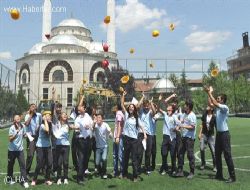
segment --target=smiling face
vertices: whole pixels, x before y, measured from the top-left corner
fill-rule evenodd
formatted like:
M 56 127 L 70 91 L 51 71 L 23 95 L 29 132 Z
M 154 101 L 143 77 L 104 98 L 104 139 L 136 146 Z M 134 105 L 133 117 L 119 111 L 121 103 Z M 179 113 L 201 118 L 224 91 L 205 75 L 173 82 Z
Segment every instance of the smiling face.
M 101 125 L 103 121 L 103 116 L 102 115 L 98 115 L 96 116 L 97 124 L 100 125 Z
M 129 107 L 129 113 L 132 114 L 134 113 L 135 107 L 133 104 L 130 104 Z
M 66 122 L 68 118 L 67 114 L 63 112 L 62 114 L 61 112 L 61 120 L 64 122 Z

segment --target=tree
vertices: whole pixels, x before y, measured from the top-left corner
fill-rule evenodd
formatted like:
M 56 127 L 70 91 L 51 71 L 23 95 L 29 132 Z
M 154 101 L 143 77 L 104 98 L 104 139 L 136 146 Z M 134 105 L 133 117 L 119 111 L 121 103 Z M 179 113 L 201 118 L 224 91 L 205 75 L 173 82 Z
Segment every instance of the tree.
M 123 70 L 123 68 L 121 67 L 113 67 L 112 66 L 110 74 L 109 72 L 106 72 L 107 79 L 107 83 L 106 85 L 117 94 L 120 94 L 120 87 L 122 87 L 128 92 L 128 96 L 131 97 L 133 97 L 135 93 L 134 84 L 134 79 L 133 75 L 130 75 L 127 70 Z M 122 84 L 120 80 L 123 76 L 127 76 L 125 75 L 129 75 L 129 80 L 126 84 Z
M 173 84 L 175 88 L 176 87 L 178 86 L 178 77 L 173 73 L 171 73 L 168 78 Z
M 18 92 L 16 102 L 16 113 L 19 114 L 20 114 L 27 110 L 29 105 L 27 100 L 26 99 L 25 94 L 24 96 L 24 91 L 22 90 L 22 86 L 21 86 Z
M 187 100 L 191 98 L 191 94 L 190 91 L 186 77 L 186 74 L 184 70 L 183 70 L 181 74 L 181 77 L 176 89 L 178 96 L 180 100 Z

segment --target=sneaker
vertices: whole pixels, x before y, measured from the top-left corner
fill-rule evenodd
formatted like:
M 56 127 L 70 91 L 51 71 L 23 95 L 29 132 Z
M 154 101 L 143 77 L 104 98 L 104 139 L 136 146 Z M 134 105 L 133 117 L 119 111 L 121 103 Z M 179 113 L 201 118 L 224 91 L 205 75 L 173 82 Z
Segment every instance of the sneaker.
M 204 170 L 205 168 L 204 164 L 203 166 L 202 164 L 200 167 L 200 170 Z
M 189 180 L 193 179 L 194 175 L 191 171 L 187 177 L 188 181 Z
M 138 180 L 139 179 L 135 178 L 134 177 L 133 182 L 137 182 Z
M 217 168 L 215 166 L 213 169 L 213 172 L 217 172 Z
M 61 184 L 61 179 L 58 179 L 57 181 L 57 185 L 61 185 L 62 183 Z
M 64 184 L 66 185 L 70 184 L 68 182 L 68 179 L 64 179 Z
M 103 175 L 103 179 L 107 179 L 107 175 L 105 175 L 107 174 Z
M 161 175 L 165 175 L 166 173 L 166 171 L 164 169 L 162 172 L 161 170 Z
M 49 186 L 53 184 L 52 183 L 50 180 L 48 180 L 44 183 Z
M 183 171 L 178 171 L 176 175 L 176 177 L 184 177 L 184 175 Z
M 36 185 L 36 181 L 32 180 L 31 185 L 31 186 L 35 186 Z
M 96 172 L 99 170 L 96 168 L 93 170 Z
M 87 168 L 85 171 L 85 174 L 91 174 L 91 173 Z
M 146 174 L 149 175 L 151 174 L 151 171 L 146 171 Z
M 29 188 L 29 186 L 28 182 L 24 182 L 23 186 L 25 187 L 23 188 Z

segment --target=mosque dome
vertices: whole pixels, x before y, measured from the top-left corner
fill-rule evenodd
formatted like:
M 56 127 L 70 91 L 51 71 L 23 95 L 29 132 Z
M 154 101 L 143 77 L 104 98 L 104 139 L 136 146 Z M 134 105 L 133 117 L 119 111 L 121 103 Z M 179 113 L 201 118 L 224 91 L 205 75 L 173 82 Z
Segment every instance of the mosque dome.
M 55 36 L 50 40 L 49 44 L 61 44 L 72 45 L 76 45 L 80 46 L 80 44 L 77 38 L 74 36 L 72 35 L 63 34 Z
M 42 48 L 46 45 L 47 45 L 47 42 L 41 42 L 36 44 L 29 50 L 28 54 L 38 54 L 42 52 Z
M 102 43 L 98 42 L 93 42 L 91 43 L 90 44 L 89 49 L 90 53 L 98 53 L 103 52 L 103 50 Z
M 86 27 L 83 22 L 77 19 L 76 19 L 70 18 L 72 19 L 66 19 L 62 21 L 58 24 L 58 27 L 62 26 L 81 27 L 86 28 Z
M 175 87 L 172 82 L 168 79 L 164 78 L 160 78 L 162 79 L 157 80 L 152 88 L 153 89 L 154 89 L 158 92 L 169 92 L 174 91 L 172 90 L 176 88 Z

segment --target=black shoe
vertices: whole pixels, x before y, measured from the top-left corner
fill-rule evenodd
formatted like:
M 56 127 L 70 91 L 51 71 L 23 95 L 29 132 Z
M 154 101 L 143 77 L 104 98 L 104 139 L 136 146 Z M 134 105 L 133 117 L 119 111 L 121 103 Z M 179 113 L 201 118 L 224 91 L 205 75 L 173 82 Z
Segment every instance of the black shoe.
M 229 177 L 231 178 L 227 178 L 229 179 L 224 182 L 228 183 L 233 183 L 237 180 L 236 179 L 235 177 Z

